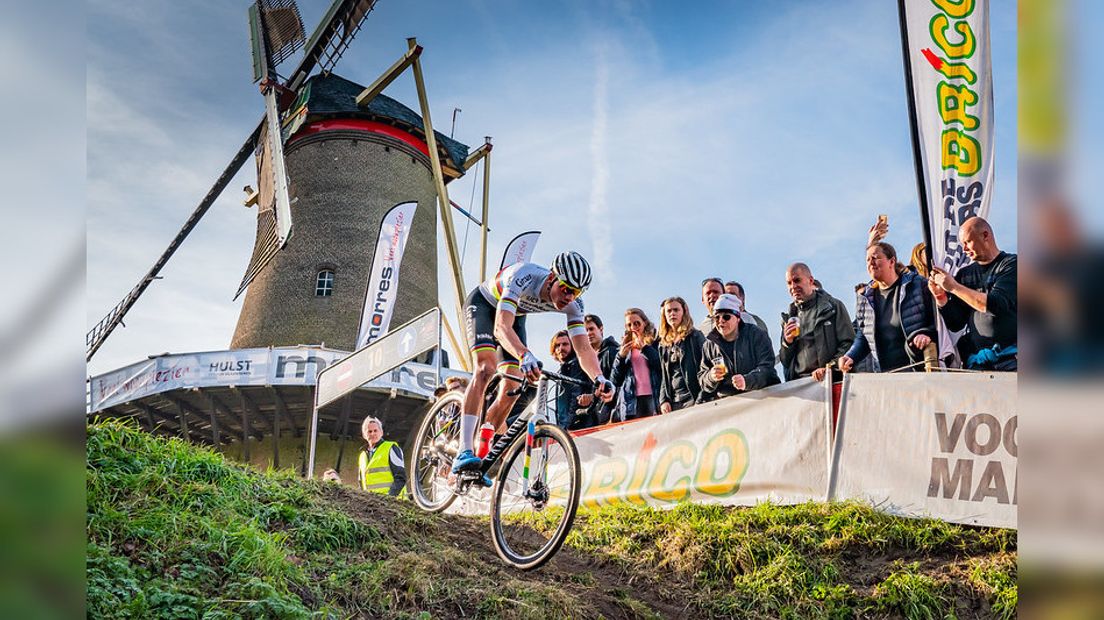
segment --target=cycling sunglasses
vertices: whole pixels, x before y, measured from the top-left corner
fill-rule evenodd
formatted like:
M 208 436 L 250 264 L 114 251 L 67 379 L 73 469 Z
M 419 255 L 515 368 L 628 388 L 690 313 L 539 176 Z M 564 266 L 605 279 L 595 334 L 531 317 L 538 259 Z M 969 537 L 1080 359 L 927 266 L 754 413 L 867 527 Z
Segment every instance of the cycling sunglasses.
M 581 296 L 585 289 L 581 289 L 570 285 L 565 282 L 561 279 L 558 279 L 558 282 L 563 289 L 577 297 Z

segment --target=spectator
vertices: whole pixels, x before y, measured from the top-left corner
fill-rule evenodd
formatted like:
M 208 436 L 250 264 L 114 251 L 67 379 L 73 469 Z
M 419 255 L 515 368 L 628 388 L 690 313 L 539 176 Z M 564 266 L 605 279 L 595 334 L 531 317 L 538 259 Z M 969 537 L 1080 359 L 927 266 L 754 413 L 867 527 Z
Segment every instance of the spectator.
M 397 443 L 390 441 L 382 441 L 383 433 L 382 422 L 377 418 L 368 415 L 362 423 L 362 436 L 366 442 L 358 457 L 358 479 L 362 490 L 378 493 L 386 493 L 394 497 L 403 492 L 406 482 L 406 474 L 402 450 Z
M 697 325 L 697 329 L 704 334 L 708 334 L 713 328 L 712 318 L 713 306 L 718 297 L 724 293 L 724 284 L 722 279 L 717 277 L 710 277 L 702 281 L 702 301 L 706 311 L 706 317 Z
M 855 332 L 844 304 L 814 284 L 815 280 L 807 264 L 798 262 L 791 265 L 786 272 L 787 287 L 794 301 L 790 305 L 788 314 L 783 312 L 781 348 L 779 355 L 787 381 L 809 376 L 818 381 L 823 380 L 826 365 L 837 360 L 849 350 L 855 338 Z
M 965 221 L 960 228 L 959 239 L 966 253 L 973 261 L 954 276 L 934 265 L 928 284 L 948 328 L 955 331 L 965 328 L 966 332 L 956 344 L 967 369 L 1017 370 L 1017 255 L 999 250 L 991 227 L 986 220 L 975 216 Z
M 725 282 L 724 288 L 726 293 L 732 294 L 739 298 L 741 305 L 741 321 L 747 324 L 753 323 L 765 333 L 769 335 L 768 329 L 763 319 L 746 310 L 746 300 L 743 286 L 739 282 L 733 281 Z
M 661 305 L 661 322 L 659 328 L 659 350 L 661 362 L 661 384 L 659 394 L 660 412 L 665 414 L 693 405 L 697 400 L 701 390 L 698 380 L 698 372 L 702 357 L 702 348 L 705 341 L 704 333 L 694 327 L 687 304 L 682 297 L 668 297 Z
M 448 391 L 458 391 L 462 393 L 466 390 L 469 382 L 466 378 L 459 376 L 450 376 L 445 378 L 445 386 Z
M 629 308 L 625 313 L 625 332 L 614 364 L 611 380 L 618 389 L 617 418 L 626 420 L 654 416 L 658 410 L 657 398 L 661 383 L 661 364 L 658 349 L 655 345 L 656 333 L 654 325 L 640 308 Z
M 936 336 L 935 318 L 930 296 L 926 292 L 927 280 L 899 263 L 894 247 L 887 242 L 878 242 L 867 248 L 866 257 L 867 270 L 872 279 L 859 295 L 861 301 L 856 309 L 855 328 L 855 339 L 847 354 L 839 359 L 840 369 L 846 372 L 852 370 L 855 364 L 868 358 L 872 359 L 874 372 L 887 372 L 907 367 L 924 360 L 924 350 Z
M 591 381 L 579 363 L 578 358 L 574 351 L 567 330 L 561 330 L 553 336 L 550 347 L 550 352 L 553 358 L 560 362 L 559 373 L 572 378 L 585 381 L 589 387 Z M 564 384 L 557 384 L 559 391 L 556 397 L 556 415 L 557 423 L 561 428 L 568 429 L 574 421 L 578 398 L 581 394 L 593 392 L 593 388 Z
M 735 295 L 723 294 L 715 301 L 712 319 L 715 325 L 706 338 L 698 374 L 702 390 L 698 402 L 705 402 L 781 383 L 774 368 L 775 356 L 768 335 L 753 324 L 743 325 L 739 315 L 740 301 Z
M 612 371 L 619 348 L 617 341 L 612 336 L 608 337 L 604 336 L 604 323 L 598 315 L 588 314 L 584 317 L 585 325 L 590 343 L 598 353 L 600 367 L 604 376 L 612 378 Z M 571 428 L 573 430 L 592 427 L 609 422 L 612 405 L 608 403 L 604 403 L 595 398 L 593 394 L 585 393 L 578 397 L 577 402 L 579 406 L 586 409 L 586 413 L 576 416 L 576 421 Z
M 925 242 L 920 242 L 914 246 L 911 253 L 909 266 L 915 270 L 919 275 L 925 278 L 925 280 L 929 278 L 929 274 L 927 266 L 927 251 Z

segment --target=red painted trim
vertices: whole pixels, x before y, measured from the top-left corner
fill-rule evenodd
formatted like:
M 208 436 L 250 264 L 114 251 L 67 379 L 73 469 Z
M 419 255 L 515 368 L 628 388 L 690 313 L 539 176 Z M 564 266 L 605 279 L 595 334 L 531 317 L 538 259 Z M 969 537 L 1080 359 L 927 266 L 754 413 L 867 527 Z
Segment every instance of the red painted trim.
M 305 125 L 296 132 L 288 141 L 288 145 L 301 138 L 326 131 L 345 130 L 361 131 L 385 135 L 403 142 L 411 146 L 428 157 L 429 153 L 426 143 L 408 132 L 390 125 L 363 119 L 327 119 Z

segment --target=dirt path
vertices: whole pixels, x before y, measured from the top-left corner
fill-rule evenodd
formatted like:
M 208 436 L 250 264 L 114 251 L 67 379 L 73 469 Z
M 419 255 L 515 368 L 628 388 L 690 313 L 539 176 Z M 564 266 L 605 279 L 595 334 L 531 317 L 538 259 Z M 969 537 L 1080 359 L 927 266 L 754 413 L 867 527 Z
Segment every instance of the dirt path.
M 494 550 L 487 519 L 445 514 L 433 515 L 418 512 L 411 518 L 412 505 L 398 503 L 388 498 L 369 495 L 343 487 L 327 485 L 323 493 L 324 497 L 335 504 L 335 508 L 375 528 L 388 538 L 403 539 L 414 536 L 450 546 L 475 558 L 484 569 L 489 583 L 500 583 L 510 580 L 524 584 L 552 586 L 586 602 L 587 608 L 578 610 L 578 618 L 689 618 L 693 616 L 685 606 L 685 584 L 657 581 L 656 576 L 628 573 L 607 558 L 583 553 L 564 547 L 545 567 L 532 571 L 519 571 L 504 564 Z

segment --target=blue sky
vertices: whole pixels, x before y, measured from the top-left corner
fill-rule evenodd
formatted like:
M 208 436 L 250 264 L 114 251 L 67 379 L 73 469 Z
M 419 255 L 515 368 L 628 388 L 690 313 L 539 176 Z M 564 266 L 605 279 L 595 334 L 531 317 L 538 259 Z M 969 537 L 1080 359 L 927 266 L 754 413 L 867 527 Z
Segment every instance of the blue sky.
M 453 108 L 462 108 L 455 136 L 474 147 L 493 136 L 490 262 L 495 262 L 514 233 L 535 228 L 545 231 L 535 258 L 544 263 L 559 249 L 577 249 L 593 259 L 598 277 L 584 301 L 607 321 L 607 333 L 618 335 L 623 308 L 640 305 L 656 320 L 658 301 L 671 294 L 686 297 L 696 321 L 703 316 L 698 282 L 710 274 L 741 281 L 747 289 L 749 309 L 766 319 L 776 341 L 778 314 L 790 302 L 782 279 L 786 264 L 807 261 L 828 291 L 852 306 L 854 284 L 867 278 L 862 260 L 866 230 L 879 212 L 890 215 L 890 240 L 904 254 L 921 236 L 907 119 L 895 2 L 884 0 L 832 2 L 725 2 L 678 9 L 670 2 L 405 2 L 381 0 L 336 72 L 367 85 L 405 50 L 407 35 L 419 38 L 434 122 L 446 133 Z M 165 246 L 262 114 L 262 99 L 251 83 L 245 2 L 90 1 L 87 7 L 88 326 L 92 325 L 130 289 Z M 227 348 L 240 307 L 230 300 L 250 255 L 256 212 L 241 207 L 240 187 L 256 183 L 249 163 L 208 215 L 90 365 L 92 375 L 159 353 Z M 1001 246 L 1015 251 L 1016 3 L 997 1 L 991 8 L 997 159 L 992 218 Z M 539 353 L 562 322 L 553 316 L 530 319 L 530 341 Z M 418 107 L 411 77 L 405 75 L 385 92 L 414 108 Z M 466 286 L 476 284 L 478 235 L 471 229 L 466 258 Z M 467 207 L 478 174 L 449 185 L 451 198 Z M 309 29 L 328 3 L 303 0 L 300 5 Z M 441 277 L 443 307 L 452 308 L 449 278 Z

